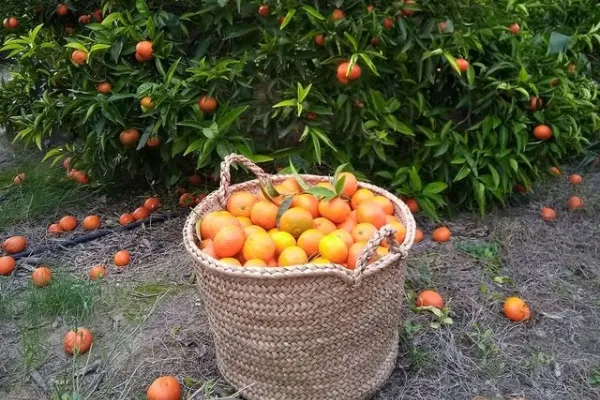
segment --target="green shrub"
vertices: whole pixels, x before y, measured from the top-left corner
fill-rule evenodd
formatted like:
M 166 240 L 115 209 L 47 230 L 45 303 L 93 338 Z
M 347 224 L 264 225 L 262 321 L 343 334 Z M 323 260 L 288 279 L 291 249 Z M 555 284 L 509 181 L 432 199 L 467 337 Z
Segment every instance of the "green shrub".
M 425 213 L 436 218 L 438 208 L 468 207 L 484 212 L 490 203 L 503 203 L 516 184 L 528 187 L 551 166 L 578 152 L 597 132 L 597 86 L 591 75 L 596 66 L 600 9 L 587 0 L 461 1 L 374 2 L 372 12 L 363 1 L 266 2 L 271 9 L 266 17 L 257 13 L 261 2 L 210 0 L 196 6 L 190 2 L 107 1 L 104 5 L 104 22 L 77 26 L 74 35 L 64 37 L 64 27 L 82 12 L 90 13 L 96 5 L 73 1 L 69 18 L 54 16 L 52 1 L 38 17 L 46 23 L 18 38 L 10 33 L 2 51 L 18 63 L 17 70 L 36 100 L 21 104 L 21 112 L 2 106 L 0 119 L 10 117 L 18 139 L 40 145 L 45 137 L 66 133 L 73 145 L 49 151 L 49 157 L 74 156 L 75 162 L 97 180 L 114 179 L 126 175 L 174 183 L 196 168 L 211 173 L 227 153 L 237 152 L 259 161 L 272 161 L 274 166 L 287 164 L 288 158 L 303 159 L 304 170 L 320 164 L 328 168 L 344 163 L 399 194 L 417 198 Z M 361 67 L 361 77 L 344 85 L 336 78 L 337 65 L 346 60 Z M 138 147 L 127 149 L 119 142 L 119 132 L 132 127 L 142 133 Z M 137 42 L 153 41 L 153 60 L 139 63 L 134 57 Z M 196 102 L 203 95 L 214 96 L 219 103 L 215 113 L 202 113 Z M 539 142 L 531 134 L 538 124 L 551 126 L 553 139 Z M 77 48 L 89 54 L 86 65 L 75 65 L 69 58 Z M 544 107 L 534 112 L 527 109 L 531 96 L 541 97 Z M 108 95 L 96 93 L 96 83 L 111 82 L 113 91 Z M 139 100 L 150 95 L 155 105 L 152 110 L 141 109 Z M 468 71 L 461 72 L 456 62 L 459 57 L 469 61 Z M 160 137 L 160 147 L 144 146 L 149 137 Z M 331 17 L 337 5 L 346 15 L 337 22 Z M 521 32 L 513 35 L 508 26 L 518 22 Z M 324 35 L 324 44 L 315 42 L 316 35 Z

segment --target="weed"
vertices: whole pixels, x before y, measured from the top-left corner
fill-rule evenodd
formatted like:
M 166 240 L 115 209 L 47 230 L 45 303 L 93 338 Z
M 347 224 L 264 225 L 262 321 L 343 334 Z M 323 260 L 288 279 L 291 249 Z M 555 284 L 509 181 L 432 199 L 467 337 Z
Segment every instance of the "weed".
M 474 326 L 475 331 L 468 333 L 467 334 L 472 343 L 476 346 L 477 355 L 480 360 L 480 367 L 493 376 L 498 376 L 503 373 L 506 363 L 498 359 L 500 355 L 500 348 L 497 343 L 495 338 L 494 338 L 492 329 L 488 328 L 483 331 L 476 323 Z
M 482 242 L 474 242 L 460 241 L 455 244 L 457 250 L 467 254 L 481 261 L 484 265 L 485 270 L 492 273 L 497 273 L 502 267 L 502 263 L 500 257 L 500 247 L 498 243 L 494 242 L 490 243 Z
M 593 387 L 600 387 L 600 368 L 597 368 L 591 372 L 587 380 L 589 385 Z

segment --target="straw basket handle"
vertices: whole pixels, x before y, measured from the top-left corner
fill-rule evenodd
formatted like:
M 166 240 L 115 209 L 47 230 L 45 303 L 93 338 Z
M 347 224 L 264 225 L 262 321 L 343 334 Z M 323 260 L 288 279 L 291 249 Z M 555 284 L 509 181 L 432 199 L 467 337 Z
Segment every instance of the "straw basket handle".
M 404 244 L 400 244 L 395 240 L 396 230 L 390 225 L 385 225 L 374 234 L 369 241 L 359 257 L 358 256 L 356 267 L 354 271 L 354 284 L 358 285 L 361 280 L 363 272 L 368 265 L 375 252 L 384 240 L 387 240 L 389 244 L 388 248 L 390 253 L 400 253 L 402 258 L 407 258 L 408 252 Z
M 232 164 L 240 164 L 244 166 L 254 174 L 259 179 L 261 179 L 267 175 L 264 171 L 253 162 L 244 156 L 233 153 L 225 157 L 224 161 L 221 163 L 220 186 L 217 192 L 217 197 L 220 204 L 224 209 L 226 206 L 228 197 L 230 196 L 229 189 L 231 178 L 231 174 L 230 169 Z

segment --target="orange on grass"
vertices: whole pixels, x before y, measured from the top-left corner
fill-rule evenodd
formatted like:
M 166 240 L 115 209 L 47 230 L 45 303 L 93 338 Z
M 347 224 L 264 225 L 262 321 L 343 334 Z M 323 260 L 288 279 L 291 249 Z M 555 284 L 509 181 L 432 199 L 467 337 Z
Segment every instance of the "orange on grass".
M 348 248 L 342 239 L 337 236 L 332 234 L 328 234 L 321 239 L 318 247 L 320 255 L 324 257 L 334 263 L 342 264 L 345 263 L 348 257 Z
M 325 235 L 323 232 L 317 229 L 308 229 L 300 235 L 297 241 L 297 246 L 303 249 L 309 257 L 310 257 L 318 253 L 319 249 L 319 243 Z
M 422 230 L 420 228 L 416 228 L 415 234 L 414 243 L 418 243 L 422 242 L 424 238 L 424 234 Z
M 236 216 L 250 217 L 251 210 L 254 205 L 258 200 L 256 196 L 250 192 L 240 191 L 232 194 L 227 201 L 226 209 L 233 215 Z
M 569 176 L 569 182 L 573 185 L 577 185 L 581 184 L 583 180 L 581 176 L 577 174 L 573 174 Z
M 249 227 L 249 226 L 253 225 L 251 220 L 249 219 L 251 218 L 241 216 L 237 216 L 236 218 L 239 222 L 240 226 L 243 228 Z
M 319 211 L 321 215 L 329 220 L 334 223 L 341 223 L 345 221 L 348 217 L 351 212 L 351 208 L 348 202 L 338 197 L 328 200 L 322 200 L 319 205 Z
M 120 133 L 119 138 L 120 142 L 126 147 L 131 147 L 136 146 L 140 139 L 140 135 L 139 131 L 133 128 L 130 128 L 125 130 Z
M 358 189 L 351 198 L 351 202 L 350 203 L 353 210 L 357 209 L 360 204 L 365 201 L 373 199 L 375 195 L 371 190 L 362 188 L 363 189 Z
M 361 203 L 357 209 L 357 217 L 358 223 L 370 223 L 378 229 L 386 224 L 386 215 L 381 207 L 378 203 L 373 200 L 369 200 Z
M 548 207 L 543 207 L 540 212 L 542 220 L 550 222 L 556 221 L 557 217 L 556 211 Z
M 350 218 L 350 215 L 345 221 L 339 224 L 337 224 L 337 229 L 342 229 L 348 232 L 350 232 L 355 228 L 357 224 L 357 220 L 354 218 Z
M 72 61 L 76 64 L 81 65 L 85 64 L 87 60 L 87 53 L 81 50 L 74 50 L 71 55 L 71 57 Z
M 584 204 L 584 202 L 580 197 L 576 196 L 573 196 L 568 199 L 567 206 L 569 210 L 571 210 L 583 208 Z
M 128 213 L 127 213 L 120 215 L 119 221 L 120 225 L 124 226 L 129 224 L 135 222 L 135 219 L 132 214 Z
M 251 210 L 250 217 L 253 223 L 257 225 L 262 227 L 267 230 L 276 227 L 277 223 L 277 214 L 279 209 L 275 204 L 265 201 L 257 201 L 253 206 Z
M 14 258 L 11 256 L 4 256 L 0 257 L 0 276 L 7 276 L 11 274 L 14 270 L 16 266 L 16 262 Z
M 394 207 L 391 201 L 385 197 L 383 196 L 377 195 L 371 200 L 380 205 L 383 211 L 386 215 L 393 215 L 394 213 Z
M 187 208 L 192 206 L 196 204 L 196 199 L 194 195 L 190 193 L 184 193 L 180 196 L 179 201 L 179 203 L 180 207 Z
M 251 259 L 247 261 L 246 261 L 243 266 L 248 267 L 246 266 L 251 266 L 268 267 L 267 262 L 261 259 Z
M 198 101 L 198 105 L 201 110 L 206 113 L 212 113 L 217 107 L 217 100 L 213 97 L 204 95 L 200 97 Z
M 179 400 L 181 397 L 181 386 L 175 377 L 171 376 L 161 376 L 154 381 L 147 389 L 147 400 Z
M 542 124 L 535 127 L 533 131 L 533 135 L 536 139 L 544 141 L 548 140 L 552 137 L 553 133 L 551 128 L 549 126 L 545 125 Z
M 348 254 L 347 261 L 347 265 L 349 269 L 353 269 L 356 267 L 358 259 L 367 245 L 367 242 L 363 241 L 358 241 L 360 242 L 353 243 L 349 249 Z
M 503 311 L 505 315 L 509 320 L 517 322 L 523 321 L 529 319 L 531 315 L 531 311 L 529 307 L 521 298 L 515 297 L 510 297 L 505 300 L 503 307 Z
M 60 226 L 59 224 L 51 224 L 48 229 L 48 233 L 52 235 L 58 236 L 62 234 L 64 232 Z
M 63 342 L 63 347 L 65 352 L 70 355 L 77 354 L 83 354 L 87 352 L 91 347 L 93 341 L 93 337 L 91 331 L 86 328 L 75 328 L 77 329 L 68 332 L 65 336 Z
M 13 184 L 15 185 L 19 185 L 24 182 L 26 178 L 26 174 L 24 173 L 19 173 L 18 175 L 13 178 Z
M 351 235 L 355 242 L 363 241 L 368 242 L 375 232 L 377 232 L 377 228 L 373 224 L 369 223 L 360 223 L 352 230 Z
M 344 182 L 343 193 L 347 198 L 351 198 L 355 194 L 358 189 L 358 183 L 357 179 L 355 175 L 349 172 L 344 172 L 339 175 L 339 179 L 344 178 Z
M 78 224 L 78 222 L 76 218 L 72 216 L 65 216 L 59 220 L 59 225 L 63 231 L 68 232 L 75 230 Z
M 257 225 L 249 225 L 251 226 L 243 227 L 244 232 L 245 232 L 247 237 L 254 233 L 260 232 L 265 233 L 267 233 L 267 231 L 263 228 Z
M 108 95 L 112 90 L 112 85 L 109 83 L 107 82 L 104 82 L 96 84 L 96 90 L 100 93 L 106 95 Z
M 136 221 L 144 220 L 150 217 L 150 213 L 147 208 L 142 207 L 138 207 L 132 214 L 132 215 Z
M 329 234 L 334 235 L 342 239 L 346 247 L 350 248 L 354 242 L 354 240 L 351 234 L 347 231 L 343 229 L 338 229 L 334 231 Z
M 220 229 L 213 240 L 214 247 L 216 255 L 220 258 L 225 257 L 232 257 L 239 253 L 242 249 L 246 238 L 243 229 L 238 225 L 228 225 Z
M 126 250 L 119 250 L 114 256 L 114 262 L 115 266 L 120 267 L 128 266 L 131 260 L 130 253 Z
M 32 280 L 34 285 L 38 287 L 42 287 L 46 286 L 51 283 L 52 277 L 52 272 L 50 268 L 46 266 L 40 266 L 33 271 L 32 276 Z
M 326 218 L 322 217 L 319 217 L 314 219 L 315 228 L 325 234 L 329 234 L 337 229 L 336 225 L 333 222 Z
M 256 258 L 268 261 L 273 258 L 274 258 L 276 249 L 275 242 L 269 233 L 263 232 L 257 232 L 248 236 L 243 246 L 242 252 L 245 259 L 249 260 Z
M 277 256 L 286 248 L 296 245 L 296 240 L 290 233 L 283 231 L 277 231 L 273 232 L 269 232 L 275 244 L 275 250 L 276 248 L 275 255 Z
M 146 209 L 151 213 L 157 210 L 161 205 L 160 199 L 156 197 L 150 197 L 144 201 L 143 206 Z
M 84 230 L 96 230 L 100 227 L 101 223 L 101 218 L 97 215 L 90 215 L 85 218 L 82 222 L 82 226 Z
M 562 174 L 561 170 L 557 167 L 556 166 L 552 166 L 549 170 L 549 171 L 552 175 L 557 176 L 557 177 L 562 175 Z
M 280 230 L 290 233 L 293 237 L 297 238 L 306 230 L 314 228 L 314 220 L 310 212 L 304 208 L 296 207 L 292 207 L 283 213 L 279 221 L 279 226 Z
M 142 41 L 136 44 L 136 53 L 142 58 L 148 59 L 152 57 L 153 55 L 153 46 L 152 42 L 148 41 Z
M 323 257 L 318 257 L 311 261 L 311 263 L 319 265 L 331 264 L 331 261 Z
M 297 246 L 292 246 L 285 249 L 281 253 L 278 258 L 278 262 L 279 266 L 287 266 L 307 264 L 308 262 L 308 257 L 305 251 L 301 248 Z
M 96 280 L 104 278 L 106 273 L 105 267 L 102 265 L 96 265 L 89 271 L 90 279 L 92 280 Z
M 469 62 L 466 60 L 462 58 L 458 58 L 455 60 L 456 64 L 461 72 L 465 72 L 468 70 L 469 66 Z
M 219 259 L 219 261 L 225 264 L 227 264 L 237 266 L 242 266 L 242 264 L 238 259 L 231 257 L 227 257 Z
M 23 236 L 12 236 L 3 241 L 2 246 L 2 250 L 7 253 L 11 254 L 23 252 L 27 246 L 27 239 Z
M 298 207 L 303 208 L 309 211 L 314 218 L 318 218 L 320 216 L 319 209 L 319 201 L 316 197 L 311 194 L 300 194 L 294 196 L 292 200 L 291 207 Z
M 432 233 L 432 239 L 436 242 L 441 243 L 449 241 L 451 238 L 451 233 L 450 229 L 444 226 L 435 229 Z
M 416 303 L 417 307 L 426 307 L 431 306 L 440 309 L 444 308 L 444 302 L 442 297 L 436 291 L 432 290 L 425 290 L 418 294 L 416 299 Z
M 146 96 L 142 98 L 140 102 L 141 106 L 149 110 L 153 109 L 155 105 L 153 100 L 152 97 L 148 96 Z

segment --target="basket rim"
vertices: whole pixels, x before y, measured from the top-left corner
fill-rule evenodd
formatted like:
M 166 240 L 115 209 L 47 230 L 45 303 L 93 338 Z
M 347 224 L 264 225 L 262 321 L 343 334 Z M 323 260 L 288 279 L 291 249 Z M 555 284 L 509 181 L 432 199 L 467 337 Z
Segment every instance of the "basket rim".
M 358 187 L 368 189 L 389 199 L 394 207 L 394 215 L 400 219 L 406 228 L 406 236 L 402 244 L 396 244 L 388 254 L 375 262 L 366 266 L 363 271 L 352 270 L 338 264 L 307 264 L 283 267 L 247 267 L 225 264 L 203 252 L 196 244 L 195 235 L 196 237 L 195 225 L 198 220 L 210 211 L 211 207 L 215 204 L 219 204 L 219 190 L 215 190 L 207 196 L 192 210 L 187 218 L 183 231 L 184 246 L 193 258 L 195 266 L 207 268 L 215 272 L 236 277 L 243 277 L 269 279 L 282 279 L 299 277 L 336 276 L 348 284 L 354 285 L 359 284 L 361 279 L 397 263 L 406 258 L 414 241 L 416 226 L 414 217 L 404 202 L 386 190 L 371 184 L 358 181 Z M 229 189 L 228 194 L 238 191 L 255 189 L 260 183 L 259 178 L 232 185 Z M 331 182 L 331 177 L 318 175 L 300 174 L 302 178 L 310 181 Z M 271 175 L 270 179 L 275 183 L 295 176 L 286 174 L 287 175 Z

